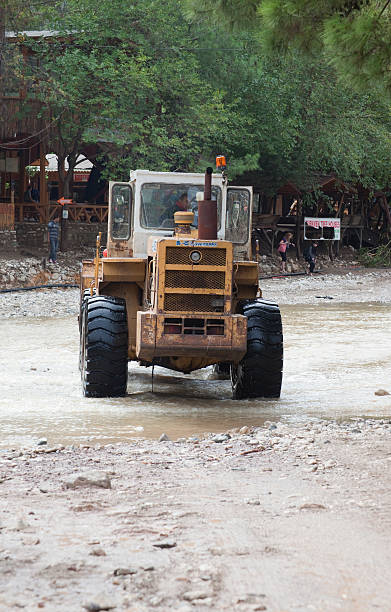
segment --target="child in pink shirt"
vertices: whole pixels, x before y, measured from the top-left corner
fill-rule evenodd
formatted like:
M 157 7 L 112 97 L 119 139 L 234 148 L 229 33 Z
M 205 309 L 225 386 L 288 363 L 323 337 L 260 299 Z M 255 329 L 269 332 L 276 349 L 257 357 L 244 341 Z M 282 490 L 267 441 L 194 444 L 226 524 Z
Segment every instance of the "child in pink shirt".
M 293 237 L 292 233 L 288 232 L 284 234 L 279 244 L 279 246 L 277 250 L 280 254 L 281 258 L 281 273 L 285 273 L 286 271 L 286 265 L 287 257 L 286 252 L 288 248 L 292 246 L 292 247 L 296 246 L 291 242 L 292 237 Z

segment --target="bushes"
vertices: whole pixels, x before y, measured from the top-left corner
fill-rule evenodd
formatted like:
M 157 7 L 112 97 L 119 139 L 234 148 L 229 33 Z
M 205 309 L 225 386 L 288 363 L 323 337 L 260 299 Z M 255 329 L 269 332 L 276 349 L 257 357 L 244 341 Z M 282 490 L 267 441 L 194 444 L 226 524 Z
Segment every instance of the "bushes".
M 359 257 L 361 263 L 368 267 L 391 267 L 391 240 L 385 244 L 379 246 L 374 248 L 364 248 L 360 250 Z

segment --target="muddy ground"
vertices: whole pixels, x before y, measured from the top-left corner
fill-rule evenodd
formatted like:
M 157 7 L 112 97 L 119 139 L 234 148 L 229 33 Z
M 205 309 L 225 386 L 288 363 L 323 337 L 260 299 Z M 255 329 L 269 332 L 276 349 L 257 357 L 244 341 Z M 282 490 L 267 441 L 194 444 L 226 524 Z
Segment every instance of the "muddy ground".
M 167 610 L 223 610 L 288 612 L 310 610 L 322 612 L 389 610 L 390 593 L 389 570 L 391 565 L 390 502 L 391 421 L 359 421 L 341 425 L 320 421 L 301 426 L 268 424 L 263 428 L 201 440 L 164 441 L 136 441 L 132 444 L 62 449 L 40 447 L 33 451 L 1 452 L 1 487 L 0 610 L 126 610 L 130 611 Z
M 125 444 L 61 446 L 42 445 L 0 450 L 0 610 L 95 611 L 109 609 L 128 612 L 214 610 L 289 612 L 390 611 L 391 524 L 391 419 L 352 419 L 345 423 L 311 418 L 297 423 L 269 422 L 255 429 L 250 421 L 244 428 L 176 440 L 135 440 Z M 282 303 L 316 303 L 331 298 L 337 302 L 390 302 L 391 276 L 388 270 L 263 282 L 264 296 Z M 3 294 L 0 299 L 3 317 L 46 316 L 60 316 L 77 313 L 76 291 Z M 390 372 L 384 372 L 384 389 L 391 392 Z M 384 341 L 390 343 L 390 330 L 384 330 Z

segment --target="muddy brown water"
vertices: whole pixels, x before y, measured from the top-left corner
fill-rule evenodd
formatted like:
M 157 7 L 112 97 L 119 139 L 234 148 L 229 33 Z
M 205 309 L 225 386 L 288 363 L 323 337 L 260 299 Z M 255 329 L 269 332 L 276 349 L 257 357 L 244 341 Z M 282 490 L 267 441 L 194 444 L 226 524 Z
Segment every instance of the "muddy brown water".
M 151 369 L 129 364 L 128 396 L 118 399 L 87 399 L 82 396 L 78 368 L 78 332 L 76 318 L 24 319 L 1 321 L 2 350 L 0 357 L 1 396 L 0 401 L 0 447 L 14 447 L 35 444 L 39 438 L 46 437 L 49 444 L 107 443 L 127 440 L 136 437 L 157 438 L 164 432 L 172 439 L 210 432 L 219 432 L 245 425 L 262 425 L 265 420 L 296 420 L 305 422 L 315 417 L 338 419 L 363 416 L 391 417 L 391 396 L 378 397 L 373 393 L 380 388 L 391 390 L 391 310 L 388 305 L 370 304 L 336 305 L 324 304 L 313 306 L 283 306 L 282 313 L 284 326 L 285 360 L 282 395 L 279 400 L 231 400 L 230 382 L 210 380 L 211 368 L 186 376 L 156 367 L 152 393 Z

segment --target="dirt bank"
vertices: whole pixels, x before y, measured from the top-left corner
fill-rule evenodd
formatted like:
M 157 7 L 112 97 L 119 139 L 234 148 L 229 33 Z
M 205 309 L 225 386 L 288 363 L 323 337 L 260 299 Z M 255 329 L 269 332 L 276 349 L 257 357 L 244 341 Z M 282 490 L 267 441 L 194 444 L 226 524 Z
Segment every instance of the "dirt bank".
M 391 302 L 391 269 L 381 270 L 359 270 L 319 274 L 312 276 L 297 276 L 282 278 L 278 277 L 259 281 L 264 297 L 271 300 L 275 300 L 278 304 L 318 304 L 322 302 L 345 303 L 355 303 L 374 302 L 387 303 Z M 37 317 L 49 317 L 56 316 L 77 315 L 79 307 L 79 289 L 54 289 L 14 293 L 0 294 L 0 318 Z M 75 278 L 74 272 L 60 278 L 65 282 Z M 46 278 L 45 282 L 59 282 L 58 278 L 51 276 Z
M 125 610 L 137 612 L 153 610 L 236 610 L 243 612 L 266 610 L 273 612 L 314 610 L 319 612 L 389 610 L 390 587 L 388 576 L 391 561 L 390 512 L 390 421 L 359 421 L 339 425 L 318 420 L 300 426 L 269 424 L 261 428 L 204 439 L 157 442 L 138 440 L 131 444 L 61 449 L 38 447 L 33 450 L 0 453 L 1 499 L 0 610 Z M 87 474 L 84 480 L 75 476 L 79 473 Z
M 361 269 L 327 274 L 322 273 L 311 276 L 303 276 L 268 279 L 259 281 L 263 294 L 268 299 L 274 300 L 280 304 L 316 304 L 321 302 L 346 303 L 359 303 L 370 302 L 391 303 L 391 269 L 375 270 Z

